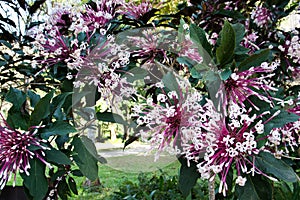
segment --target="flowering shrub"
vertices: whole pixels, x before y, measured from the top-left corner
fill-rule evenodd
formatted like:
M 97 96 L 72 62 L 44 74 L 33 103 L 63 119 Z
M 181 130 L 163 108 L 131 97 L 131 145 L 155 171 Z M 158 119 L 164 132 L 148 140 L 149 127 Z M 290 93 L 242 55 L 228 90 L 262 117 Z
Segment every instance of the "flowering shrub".
M 85 176 L 92 180 L 98 179 L 98 162 L 105 162 L 99 156 L 91 138 L 87 138 L 93 130 L 92 124 L 96 121 L 120 123 L 133 130 L 124 147 L 138 139 L 148 142 L 157 159 L 165 151 L 175 154 L 181 163 L 178 189 L 187 197 L 199 178 L 208 180 L 210 200 L 217 195 L 230 198 L 247 199 L 273 199 L 280 190 L 278 184 L 293 184 L 293 193 L 299 186 L 299 115 L 299 27 L 287 32 L 278 28 L 281 20 L 299 7 L 294 1 L 283 1 L 183 1 L 177 5 L 177 9 L 168 14 L 163 10 L 170 5 L 168 1 L 159 3 L 128 1 L 98 0 L 71 6 L 57 5 L 45 17 L 45 22 L 33 21 L 24 27 L 24 31 L 17 32 L 17 26 L 12 20 L 1 18 L 1 51 L 0 55 L 1 113 L 0 140 L 1 145 L 0 170 L 0 189 L 5 186 L 11 175 L 20 174 L 30 199 L 57 198 L 67 199 L 72 193 L 78 194 L 73 176 Z M 32 5 L 24 1 L 18 1 L 19 8 L 29 14 L 28 22 L 40 8 L 44 1 L 36 1 Z M 131 116 L 125 120 L 121 115 L 110 111 L 126 101 L 129 106 L 121 107 Z M 104 112 L 95 109 L 98 100 L 105 100 L 111 109 Z M 7 3 L 7 7 L 15 8 L 13 4 Z M 17 12 L 17 16 L 27 18 L 21 14 Z

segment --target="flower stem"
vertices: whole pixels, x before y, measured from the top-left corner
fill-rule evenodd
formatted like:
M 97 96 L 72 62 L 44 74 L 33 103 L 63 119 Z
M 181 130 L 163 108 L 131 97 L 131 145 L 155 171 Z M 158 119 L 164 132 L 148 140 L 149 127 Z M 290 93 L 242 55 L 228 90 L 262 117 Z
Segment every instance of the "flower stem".
M 210 179 L 209 180 L 208 186 L 209 194 L 209 200 L 215 200 L 215 177 L 214 177 Z

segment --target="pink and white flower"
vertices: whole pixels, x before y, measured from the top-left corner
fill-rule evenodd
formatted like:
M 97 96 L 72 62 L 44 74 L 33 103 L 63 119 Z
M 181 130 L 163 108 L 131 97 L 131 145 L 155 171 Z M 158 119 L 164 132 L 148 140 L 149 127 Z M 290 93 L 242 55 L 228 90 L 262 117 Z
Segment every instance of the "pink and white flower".
M 47 149 L 46 145 L 44 144 L 42 140 L 35 136 L 37 132 L 37 129 L 33 129 L 28 131 L 22 132 L 12 129 L 2 117 L 2 123 L 3 123 L 0 127 L 0 147 L 1 145 L 0 154 L 0 189 L 2 189 L 10 179 L 13 174 L 14 178 L 13 184 L 15 185 L 17 172 L 24 173 L 28 176 L 29 174 L 30 165 L 29 161 L 32 159 L 38 159 L 51 168 L 50 164 L 45 161 L 44 156 L 45 156 L 43 150 Z M 36 149 L 38 150 L 31 150 Z
M 231 102 L 241 105 L 241 107 L 245 107 L 244 101 L 248 101 L 256 110 L 260 109 L 250 101 L 249 98 L 251 96 L 256 96 L 261 100 L 271 104 L 272 106 L 272 97 L 268 95 L 268 91 L 277 91 L 277 88 L 271 86 L 271 82 L 270 78 L 276 75 L 271 73 L 276 69 L 279 63 L 275 62 L 268 64 L 267 62 L 263 62 L 259 67 L 252 67 L 247 70 L 239 72 L 235 72 L 231 74 L 230 78 L 225 81 L 224 85 L 222 85 L 217 95 L 217 96 L 221 98 L 221 104 L 223 104 L 224 111 L 226 110 L 226 106 Z
M 259 27 L 263 27 L 268 26 L 268 24 L 271 20 L 271 13 L 267 8 L 260 6 L 258 7 L 251 12 L 251 19 L 253 19 L 254 23 Z

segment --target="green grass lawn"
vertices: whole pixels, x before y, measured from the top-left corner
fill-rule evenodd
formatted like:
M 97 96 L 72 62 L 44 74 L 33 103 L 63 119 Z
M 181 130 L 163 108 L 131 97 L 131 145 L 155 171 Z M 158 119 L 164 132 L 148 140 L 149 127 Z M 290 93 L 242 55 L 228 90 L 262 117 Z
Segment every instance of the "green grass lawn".
M 129 160 L 127 156 L 123 156 L 119 157 L 108 158 L 108 164 L 112 160 L 114 164 L 113 168 L 105 164 L 99 164 L 99 175 L 101 186 L 89 187 L 89 188 L 82 186 L 86 179 L 84 178 L 77 178 L 75 179 L 78 185 L 79 195 L 69 199 L 92 199 L 98 200 L 107 199 L 108 196 L 115 191 L 118 191 L 118 187 L 125 181 L 128 180 L 133 182 L 137 182 L 139 173 L 138 174 L 138 169 L 141 169 L 146 161 L 136 156 L 132 157 L 131 163 L 135 163 L 135 165 L 130 165 L 128 161 Z M 156 171 L 144 172 L 147 174 L 151 175 L 156 173 L 160 173 L 160 170 L 171 176 L 178 174 L 179 167 L 180 165 L 178 161 L 175 161 L 165 167 L 165 162 L 158 162 L 156 166 L 152 165 L 152 169 L 156 168 Z M 124 171 L 124 165 L 132 166 L 131 170 L 128 171 Z M 123 165 L 122 170 L 117 170 L 118 164 Z
M 115 191 L 118 191 L 119 186 L 125 182 L 123 181 L 130 181 L 136 183 L 138 182 L 138 178 L 139 172 L 143 172 L 150 176 L 155 174 L 159 174 L 161 169 L 165 173 L 171 176 L 177 175 L 179 170 L 180 164 L 177 160 L 173 160 L 170 158 L 160 158 L 157 162 L 153 162 L 153 156 L 149 157 L 145 156 L 122 156 L 116 157 L 107 158 L 108 164 L 99 164 L 99 176 L 101 184 L 100 186 L 93 186 L 89 187 L 84 185 L 86 178 L 82 177 L 74 177 L 77 184 L 79 195 L 69 198 L 73 200 L 77 199 L 98 200 L 108 199 L 107 197 Z M 18 173 L 16 180 L 16 185 L 22 185 L 22 179 Z M 9 181 L 7 185 L 12 185 L 13 176 L 11 181 Z

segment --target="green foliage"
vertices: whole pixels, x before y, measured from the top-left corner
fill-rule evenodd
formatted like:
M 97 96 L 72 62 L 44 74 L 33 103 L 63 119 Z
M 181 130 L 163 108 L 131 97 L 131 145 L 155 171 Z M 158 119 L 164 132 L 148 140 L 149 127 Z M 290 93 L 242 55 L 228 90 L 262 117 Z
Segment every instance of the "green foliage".
M 179 95 L 180 94 L 179 89 L 180 89 L 178 83 L 177 83 L 175 75 L 171 72 L 168 72 L 167 74 L 163 76 L 162 81 L 165 87 L 168 91 L 177 91 L 175 92 Z
M 186 159 L 182 158 L 180 158 L 179 161 L 181 162 L 181 166 L 179 176 L 179 188 L 182 193 L 184 197 L 186 197 L 190 194 L 191 190 L 195 185 L 197 183 L 197 179 L 200 178 L 200 174 L 198 173 L 196 163 L 194 162 L 190 162 L 190 166 L 188 166 Z
M 205 31 L 196 25 L 195 24 L 191 24 L 190 27 L 190 35 L 191 39 L 194 43 L 198 45 L 198 50 L 200 55 L 203 56 L 206 61 L 205 63 L 209 63 L 208 62 L 212 55 L 212 47 L 210 43 L 207 40 Z M 207 52 L 201 52 L 201 51 L 203 49 Z
M 223 66 L 230 62 L 233 56 L 234 51 L 235 47 L 235 32 L 233 28 L 230 23 L 226 21 L 222 30 L 220 34 L 221 40 L 220 46 L 218 48 L 217 46 L 216 53 L 217 63 L 222 66 Z
M 257 175 L 255 176 L 248 175 L 246 176 L 247 180 L 244 186 L 237 186 L 236 188 L 238 196 L 238 199 L 243 200 L 260 200 L 262 199 L 267 200 L 271 200 L 273 195 L 273 190 L 271 184 L 266 180 L 260 176 Z
M 55 122 L 50 125 L 50 126 L 43 129 L 41 133 L 41 137 L 44 139 L 49 139 L 49 137 L 54 135 L 59 136 L 64 136 L 70 133 L 73 133 L 77 131 L 74 127 L 67 122 L 63 121 L 55 121 Z
M 43 198 L 46 194 L 48 190 L 48 182 L 45 175 L 45 165 L 40 161 L 36 159 L 32 159 L 34 160 L 30 160 L 30 165 L 31 167 L 29 171 L 30 175 L 31 174 L 35 176 L 28 176 L 24 174 L 21 174 L 22 177 L 24 181 L 24 184 L 29 191 L 30 195 L 34 200 L 38 200 L 43 199 Z
M 250 67 L 259 66 L 261 63 L 270 59 L 270 50 L 268 49 L 264 50 L 263 50 L 252 55 L 239 64 L 239 70 L 242 71 L 249 69 Z
M 291 113 L 288 112 L 284 110 L 280 110 L 280 113 L 269 121 L 265 126 L 264 132 L 266 133 L 264 134 L 269 134 L 272 129 L 275 128 L 281 127 L 291 122 L 297 121 L 300 117 L 298 115 Z M 272 111 L 273 114 L 276 112 Z
M 79 167 L 80 170 L 83 174 L 85 176 L 91 180 L 94 180 L 98 178 L 98 169 L 97 160 L 86 148 L 81 138 L 77 137 L 74 137 L 72 143 L 72 144 L 74 147 L 74 152 L 77 154 L 73 155 L 73 156 L 76 163 Z
M 288 199 L 293 200 L 298 200 L 300 197 L 300 183 L 299 181 L 292 184 L 289 184 L 285 182 L 279 181 L 281 182 L 276 182 L 274 185 L 274 199 L 277 200 L 284 200 Z
M 128 123 L 122 118 L 123 117 L 119 115 L 111 112 L 97 112 L 96 115 L 97 119 L 104 122 L 109 122 L 122 124 L 127 125 Z
M 267 152 L 260 152 L 255 161 L 257 165 L 263 172 L 274 175 L 277 178 L 287 182 L 296 182 L 300 180 L 299 178 L 292 168 L 286 163 L 283 160 L 277 159 L 271 154 Z
M 52 149 L 45 151 L 46 157 L 49 162 L 52 162 L 63 165 L 71 165 L 72 163 L 72 162 L 69 157 L 62 152 L 56 149 L 52 148 Z
M 51 91 L 51 92 L 47 94 L 42 98 L 39 101 L 34 108 L 34 110 L 31 115 L 30 120 L 30 122 L 31 126 L 35 126 L 40 124 L 41 120 L 49 116 L 50 112 L 50 102 L 54 94 L 54 90 Z
M 180 200 L 184 199 L 179 190 L 177 186 L 178 180 L 177 176 L 169 176 L 161 172 L 161 174 L 150 176 L 150 177 L 144 174 L 140 174 L 138 177 L 138 183 L 134 183 L 130 181 L 124 181 L 120 187 L 118 192 L 116 192 L 112 195 L 112 199 L 116 200 L 127 199 L 136 200 L 140 199 L 155 200 L 161 199 L 170 200 Z
M 12 88 L 12 86 L 6 96 L 5 100 L 13 104 L 14 108 L 14 109 L 19 110 L 20 110 L 22 106 L 26 100 L 26 94 L 19 90 L 15 88 Z

